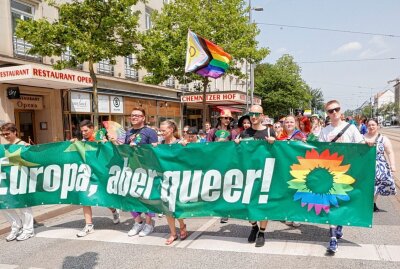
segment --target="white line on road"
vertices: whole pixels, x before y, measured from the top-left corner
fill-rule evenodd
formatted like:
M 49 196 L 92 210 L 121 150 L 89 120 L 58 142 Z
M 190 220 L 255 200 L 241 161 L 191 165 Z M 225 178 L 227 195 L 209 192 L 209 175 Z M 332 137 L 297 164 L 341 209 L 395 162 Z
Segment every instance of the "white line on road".
M 204 231 L 208 231 L 206 230 L 213 225 L 216 221 L 220 219 L 221 218 L 212 218 L 204 224 L 187 238 L 186 240 L 182 241 L 178 244 L 175 246 L 179 248 L 184 248 L 186 247 L 199 237 Z
M 62 229 L 56 228 L 37 233 L 37 238 L 45 238 L 79 240 L 144 245 L 172 247 L 220 251 L 281 255 L 300 256 L 322 257 L 326 256 L 326 242 L 318 242 L 286 240 L 277 240 L 267 239 L 264 247 L 257 248 L 252 244 L 247 243 L 247 238 L 228 237 L 205 235 L 201 235 L 203 231 L 207 230 L 218 219 L 212 219 L 202 226 L 186 240 L 169 246 L 165 246 L 165 241 L 169 234 L 167 233 L 154 233 L 145 237 L 133 236 L 135 237 L 128 237 L 126 232 L 114 230 L 96 230 L 94 233 L 82 238 L 76 238 L 77 229 Z M 344 243 L 339 245 L 339 250 L 333 258 L 348 259 L 355 259 L 385 261 L 400 261 L 400 245 L 352 244 Z

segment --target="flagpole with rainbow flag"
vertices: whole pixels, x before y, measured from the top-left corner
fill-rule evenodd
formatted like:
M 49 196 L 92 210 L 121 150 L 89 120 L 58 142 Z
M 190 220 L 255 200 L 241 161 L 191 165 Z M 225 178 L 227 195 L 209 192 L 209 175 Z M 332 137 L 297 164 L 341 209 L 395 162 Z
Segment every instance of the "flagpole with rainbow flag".
M 198 74 L 204 77 L 218 78 L 222 76 L 226 71 L 229 67 L 229 63 L 233 57 L 224 51 L 221 47 L 202 37 L 189 30 L 188 32 L 186 57 L 185 72 L 193 72 Z
M 186 73 L 193 72 L 203 77 L 203 116 L 202 118 L 203 128 L 207 120 L 206 90 L 208 83 L 208 77 L 216 79 L 224 75 L 229 66 L 230 61 L 232 60 L 232 56 L 224 51 L 221 47 L 202 37 L 193 32 L 188 30 L 186 59 L 185 70 Z

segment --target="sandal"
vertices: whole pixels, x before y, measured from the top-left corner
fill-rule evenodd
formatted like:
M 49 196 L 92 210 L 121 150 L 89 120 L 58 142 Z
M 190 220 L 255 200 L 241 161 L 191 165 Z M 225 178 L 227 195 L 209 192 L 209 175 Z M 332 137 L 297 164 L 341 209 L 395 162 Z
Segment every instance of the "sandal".
M 180 238 L 181 240 L 185 240 L 188 236 L 188 233 L 186 229 L 186 225 L 185 223 L 184 228 L 180 228 Z
M 170 235 L 170 237 L 166 240 L 165 245 L 170 245 L 175 241 L 179 238 L 177 237 L 179 236 L 175 235 L 176 236 Z

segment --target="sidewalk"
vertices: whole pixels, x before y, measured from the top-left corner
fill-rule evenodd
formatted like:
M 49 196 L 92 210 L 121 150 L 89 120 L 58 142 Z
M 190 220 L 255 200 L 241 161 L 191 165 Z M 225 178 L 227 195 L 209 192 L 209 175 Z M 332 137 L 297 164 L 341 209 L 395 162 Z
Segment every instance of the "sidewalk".
M 41 222 L 54 217 L 70 212 L 77 209 L 81 208 L 80 206 L 68 205 L 60 205 L 56 204 L 58 205 L 50 205 L 36 206 L 32 208 L 35 220 L 40 223 Z M 3 215 L 0 209 L 0 235 L 7 233 L 10 231 L 10 225 Z

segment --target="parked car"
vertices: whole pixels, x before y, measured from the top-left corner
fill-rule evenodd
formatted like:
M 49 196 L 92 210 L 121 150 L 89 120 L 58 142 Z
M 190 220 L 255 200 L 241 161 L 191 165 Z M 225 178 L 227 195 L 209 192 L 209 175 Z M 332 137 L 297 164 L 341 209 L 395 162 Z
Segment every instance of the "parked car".
M 384 124 L 384 126 L 391 126 L 391 121 L 385 121 Z

